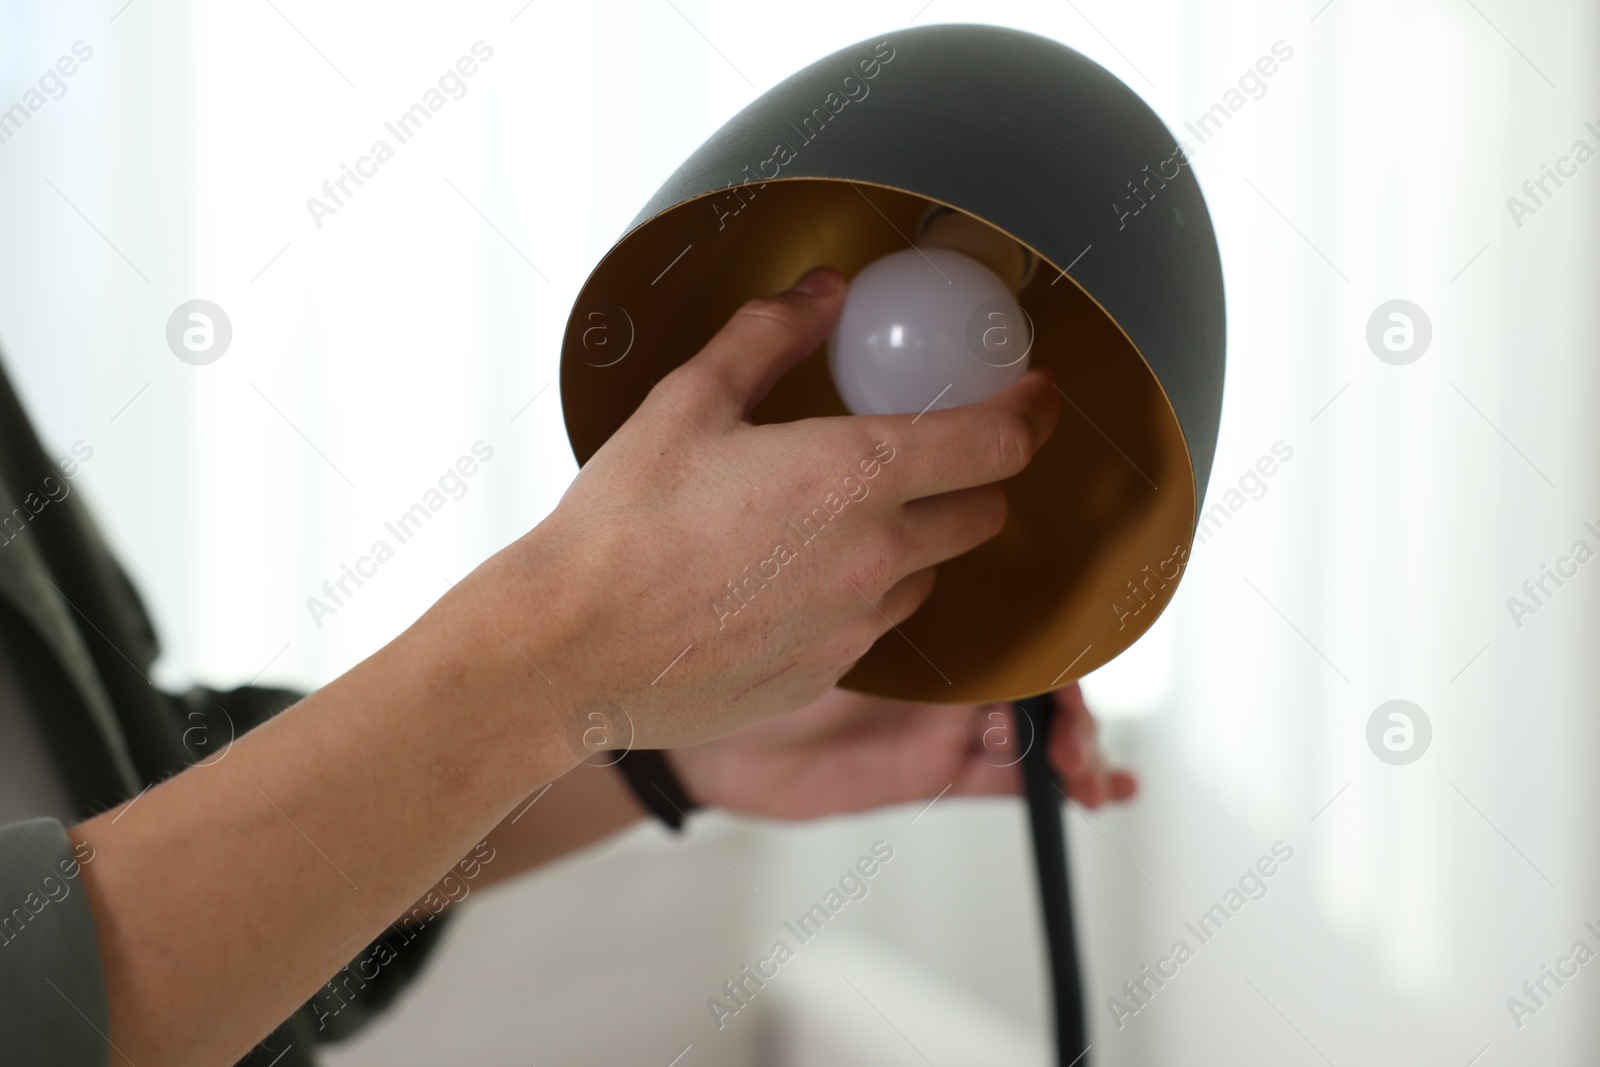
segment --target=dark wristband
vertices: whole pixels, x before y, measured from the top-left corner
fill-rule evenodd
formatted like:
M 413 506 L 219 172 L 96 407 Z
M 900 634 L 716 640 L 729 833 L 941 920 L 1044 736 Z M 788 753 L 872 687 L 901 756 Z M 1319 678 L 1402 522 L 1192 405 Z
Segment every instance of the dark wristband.
M 636 798 L 644 808 L 676 832 L 681 832 L 687 813 L 698 808 L 691 800 L 679 779 L 660 750 L 641 749 L 628 751 L 616 764 Z

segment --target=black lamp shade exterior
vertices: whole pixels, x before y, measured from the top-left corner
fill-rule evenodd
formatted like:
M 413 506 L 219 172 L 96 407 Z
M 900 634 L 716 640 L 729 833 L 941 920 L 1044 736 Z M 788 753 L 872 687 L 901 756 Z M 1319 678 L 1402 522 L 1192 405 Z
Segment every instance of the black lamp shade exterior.
M 1035 360 L 1052 366 L 1064 391 L 1062 424 L 1076 427 L 1009 490 L 1018 528 L 1001 547 L 968 561 L 941 613 L 942 587 L 913 621 L 934 645 L 959 616 L 972 633 L 944 644 L 946 658 L 967 675 L 939 682 L 916 657 L 888 651 L 877 665 L 865 659 L 846 685 L 905 699 L 1000 700 L 1041 693 L 1104 663 L 1144 631 L 1169 601 L 1187 558 L 1217 438 L 1224 374 L 1224 299 L 1220 261 L 1208 210 L 1179 143 L 1138 95 L 1099 65 L 1064 45 L 1029 33 L 981 25 L 936 25 L 891 33 L 842 49 L 782 81 L 732 118 L 679 167 L 642 210 L 581 292 L 568 325 L 562 368 L 563 403 L 578 460 L 592 454 L 666 370 L 692 355 L 740 301 L 780 289 L 814 262 L 831 262 L 850 276 L 869 260 L 911 242 L 920 210 L 939 204 L 971 215 L 1033 250 L 1040 268 L 1019 298 L 1037 325 Z M 627 309 L 630 340 L 676 329 L 678 340 L 614 366 L 584 351 L 584 335 L 597 307 Z M 774 417 L 841 412 L 817 353 Z M 1009 666 L 977 667 L 1031 641 Z M 1032 613 L 1015 611 L 1017 596 L 1050 601 Z

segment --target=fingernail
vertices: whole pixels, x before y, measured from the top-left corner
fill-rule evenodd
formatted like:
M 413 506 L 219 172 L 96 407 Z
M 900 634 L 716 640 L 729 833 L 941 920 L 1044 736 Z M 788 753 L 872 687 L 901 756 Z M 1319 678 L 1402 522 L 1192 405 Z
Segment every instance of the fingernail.
M 814 297 L 828 296 L 837 289 L 842 277 L 831 267 L 822 266 L 814 268 L 806 273 L 791 287 L 791 291 Z

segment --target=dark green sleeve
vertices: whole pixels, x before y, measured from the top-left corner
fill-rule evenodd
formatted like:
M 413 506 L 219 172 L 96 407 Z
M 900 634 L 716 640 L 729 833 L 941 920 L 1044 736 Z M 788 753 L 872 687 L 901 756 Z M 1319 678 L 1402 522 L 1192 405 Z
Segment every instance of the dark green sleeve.
M 422 905 L 397 920 L 325 984 L 320 992 L 242 1063 L 264 1065 L 293 1045 L 294 1051 L 284 1056 L 277 1067 L 293 1067 L 295 1053 L 307 1045 L 340 1041 L 355 1033 L 392 1004 L 421 969 L 447 924 L 448 913 L 434 914 Z M 184 742 L 197 763 L 223 760 L 226 747 L 232 740 L 296 703 L 301 695 L 291 691 L 253 686 L 222 692 L 204 688 L 193 688 L 179 699 L 179 712 L 184 718 Z
M 77 853 L 58 819 L 42 818 L 0 826 L 0 1003 L 0 1058 L 10 1067 L 105 1067 L 108 1061 L 108 1007 L 94 921 L 79 879 L 80 862 L 92 862 L 92 849 L 83 844 Z

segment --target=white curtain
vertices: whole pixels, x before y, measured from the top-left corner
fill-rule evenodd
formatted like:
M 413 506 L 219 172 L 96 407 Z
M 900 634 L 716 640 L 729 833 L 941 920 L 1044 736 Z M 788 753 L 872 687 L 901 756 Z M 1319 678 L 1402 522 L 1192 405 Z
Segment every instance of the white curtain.
M 1228 386 L 1210 501 L 1242 500 L 1200 548 L 1171 611 L 1137 648 L 1090 680 L 1112 752 L 1142 772 L 1143 795 L 1124 811 L 1069 815 L 1097 1063 L 1591 1063 L 1600 1052 L 1591 964 L 1534 998 L 1522 989 L 1584 942 L 1600 951 L 1593 760 L 1600 566 L 1559 563 L 1580 539 L 1600 550 L 1594 401 L 1600 163 L 1574 161 L 1575 141 L 1600 151 L 1600 16 L 1575 0 L 1192 2 L 719 4 L 700 0 L 412 5 L 110 1 L 0 11 L 0 108 L 25 105 L 0 142 L 0 334 L 7 366 L 52 445 L 93 447 L 79 482 L 150 603 L 167 644 L 159 681 L 317 685 L 386 641 L 467 569 L 547 514 L 574 472 L 553 383 L 560 333 L 575 290 L 647 196 L 698 143 L 758 93 L 821 54 L 913 22 L 994 21 L 1051 36 L 1096 58 L 1140 91 L 1189 147 L 1222 244 L 1229 303 Z M 1048 1053 L 1036 909 L 1018 805 L 945 802 L 794 828 L 708 816 L 686 841 L 644 829 L 470 908 L 429 974 L 391 1017 L 331 1059 L 336 1064 L 662 1063 L 705 1064 L 1045 1064 Z M 868 895 L 803 951 L 756 1009 L 716 1029 L 704 1002 L 877 839 L 897 850 Z M 334 603 L 323 589 L 478 443 L 493 455 L 365 585 Z M 196 298 L 221 306 L 233 328 L 229 350 L 205 367 L 175 359 L 165 333 L 174 310 Z M 1368 719 L 1390 699 L 1422 708 L 1432 741 L 1415 763 L 1388 764 L 1368 745 Z M 1422 309 L 1432 336 L 1420 359 L 1389 363 L 1368 344 L 1368 319 L 1395 299 Z M 1281 841 L 1273 875 L 1204 943 L 1187 929 Z M 385 161 L 362 162 L 374 141 L 443 77 L 447 103 Z M 1123 990 L 1182 940 L 1194 954 L 1139 1000 Z M 1577 571 L 1529 599 L 1546 565 Z M 1186 129 L 1213 114 L 1204 144 Z

